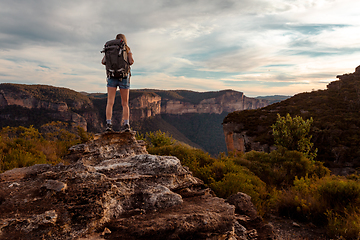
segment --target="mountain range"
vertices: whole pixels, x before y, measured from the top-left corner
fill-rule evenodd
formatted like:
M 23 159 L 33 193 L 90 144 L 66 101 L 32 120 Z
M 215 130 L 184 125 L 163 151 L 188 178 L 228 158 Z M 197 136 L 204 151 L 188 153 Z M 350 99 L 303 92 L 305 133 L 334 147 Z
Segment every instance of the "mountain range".
M 209 92 L 198 92 L 183 90 L 171 90 L 139 89 L 130 91 L 130 98 L 129 102 L 131 114 L 131 127 L 142 135 L 148 132 L 160 130 L 168 133 L 178 140 L 206 151 L 213 155 L 217 155 L 221 152 L 226 152 L 226 146 L 221 123 L 228 113 L 238 110 L 255 109 L 267 106 L 274 97 L 258 99 L 246 97 L 242 92 L 228 90 Z M 59 121 L 68 123 L 69 128 L 81 127 L 90 132 L 97 133 L 104 131 L 105 113 L 107 94 L 103 93 L 93 93 L 77 92 L 71 89 L 42 85 L 29 85 L 4 83 L 0 85 L 0 127 L 11 126 L 33 126 L 38 128 L 47 123 L 54 121 Z M 120 123 L 122 116 L 122 108 L 120 102 L 120 95 L 117 94 L 113 111 L 113 122 L 115 130 L 120 129 Z

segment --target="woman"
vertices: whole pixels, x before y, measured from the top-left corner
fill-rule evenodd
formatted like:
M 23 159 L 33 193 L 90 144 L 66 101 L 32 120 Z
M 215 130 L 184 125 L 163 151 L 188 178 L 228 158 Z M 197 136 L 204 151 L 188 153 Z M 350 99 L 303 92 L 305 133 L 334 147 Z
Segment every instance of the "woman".
M 113 131 L 112 126 L 112 115 L 116 92 L 118 86 L 119 86 L 123 111 L 122 118 L 122 126 L 121 130 L 126 132 L 130 131 L 129 116 L 130 116 L 129 107 L 129 99 L 130 79 L 131 73 L 129 73 L 127 77 L 123 78 L 119 78 L 109 77 L 107 79 L 107 90 L 108 98 L 107 96 L 106 117 L 106 131 Z M 124 34 L 118 34 L 115 39 L 121 39 L 125 42 L 126 46 L 126 50 L 128 58 L 128 62 L 131 66 L 134 62 L 130 48 L 128 47 L 126 38 Z M 102 64 L 106 66 L 105 55 L 102 60 Z

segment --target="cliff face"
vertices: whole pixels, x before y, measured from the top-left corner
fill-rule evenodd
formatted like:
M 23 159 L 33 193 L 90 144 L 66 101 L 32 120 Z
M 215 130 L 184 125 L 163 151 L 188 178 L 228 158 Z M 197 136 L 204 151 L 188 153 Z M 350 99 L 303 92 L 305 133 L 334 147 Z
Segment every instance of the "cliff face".
M 275 149 L 275 146 L 271 145 L 268 143 L 262 143 L 258 141 L 257 140 L 257 136 L 248 136 L 247 131 L 242 124 L 241 124 L 230 122 L 231 123 L 227 123 L 223 124 L 223 129 L 228 153 L 233 152 L 243 152 L 241 153 L 247 152 L 252 150 L 266 152 L 270 152 L 270 151 Z M 267 133 L 270 134 L 272 133 Z
M 229 114 L 223 121 L 223 129 L 227 145 L 228 151 L 239 151 L 243 152 L 253 150 L 270 152 L 273 148 L 274 150 L 271 126 L 276 122 L 277 114 L 284 116 L 289 113 L 293 117 L 300 116 L 305 120 L 313 117 L 313 122 L 311 132 L 314 148 L 318 149 L 317 156 L 317 160 L 325 162 L 325 165 L 331 169 L 334 173 L 344 175 L 355 172 L 360 165 L 360 154 L 359 149 L 360 141 L 359 137 L 360 133 L 360 65 L 353 73 L 336 76 L 340 80 L 332 82 L 328 85 L 326 90 L 322 90 L 298 94 L 284 101 L 270 105 L 264 108 L 255 110 L 236 111 Z
M 0 109 L 2 109 L 2 114 L 0 114 L 0 119 L 11 121 L 12 120 L 17 120 L 21 122 L 29 122 L 33 125 L 36 125 L 36 121 L 40 122 L 50 119 L 57 121 L 69 122 L 74 127 L 81 127 L 86 130 L 99 128 L 103 125 L 98 120 L 99 118 L 91 101 L 89 98 L 72 90 L 41 85 L 29 85 L 7 84 L 0 84 Z M 15 110 L 13 109 L 24 109 L 22 110 Z
M 237 110 L 254 109 L 260 108 L 268 105 L 268 101 L 245 97 L 243 93 L 234 91 L 226 91 L 221 95 L 216 97 L 204 99 L 197 104 L 194 104 L 190 102 L 186 102 L 178 100 L 170 100 L 164 99 L 161 108 L 161 114 L 177 114 L 179 115 L 189 113 L 195 113 L 199 114 L 204 113 L 216 114 L 220 114 L 224 112 L 232 112 Z
M 31 167 L 10 170 L 0 174 L 0 239 L 49 239 L 53 240 L 72 239 L 177 239 L 231 240 L 240 239 L 275 239 L 271 226 L 265 225 L 257 214 L 248 196 L 241 193 L 232 196 L 226 201 L 212 195 L 210 190 L 203 185 L 202 181 L 194 177 L 189 170 L 181 165 L 179 159 L 171 156 L 148 155 L 144 143 L 135 139 L 135 133 L 107 134 L 97 135 L 95 140 L 69 148 L 71 152 L 67 157 L 70 165 L 35 165 Z
M 43 108 L 49 110 L 60 112 L 63 112 L 68 110 L 68 105 L 64 102 L 56 102 L 42 101 L 37 99 L 30 94 L 25 92 L 23 92 L 5 91 L 1 89 L 0 92 L 0 107 L 3 108 L 7 106 L 15 105 L 30 109 Z
M 138 97 L 135 98 L 130 100 L 129 106 L 131 110 L 131 115 L 132 121 L 136 121 L 147 118 L 155 116 L 161 113 L 161 97 L 155 94 L 143 94 Z

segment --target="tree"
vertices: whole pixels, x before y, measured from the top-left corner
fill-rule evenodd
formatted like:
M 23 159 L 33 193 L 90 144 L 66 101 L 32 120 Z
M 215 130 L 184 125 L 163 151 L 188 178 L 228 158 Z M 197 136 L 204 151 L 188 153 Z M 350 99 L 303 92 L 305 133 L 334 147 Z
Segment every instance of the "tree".
M 276 123 L 271 126 L 272 127 L 275 144 L 278 146 L 284 147 L 289 150 L 295 150 L 303 153 L 307 157 L 313 161 L 316 156 L 317 149 L 311 151 L 313 147 L 313 143 L 311 141 L 312 136 L 309 135 L 312 122 L 313 124 L 313 119 L 311 118 L 305 121 L 299 116 L 292 118 L 289 113 L 285 117 L 281 117 L 279 113 L 278 115 Z

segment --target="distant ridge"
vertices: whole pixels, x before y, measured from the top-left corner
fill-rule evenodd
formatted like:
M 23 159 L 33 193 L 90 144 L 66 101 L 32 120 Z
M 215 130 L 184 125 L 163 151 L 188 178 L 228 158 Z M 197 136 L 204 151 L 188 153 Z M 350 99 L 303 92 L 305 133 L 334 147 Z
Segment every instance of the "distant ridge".
M 149 92 L 157 94 L 162 97 L 165 98 L 173 100 L 178 100 L 191 103 L 196 104 L 200 103 L 202 100 L 211 98 L 215 98 L 220 96 L 226 93 L 237 93 L 241 95 L 243 95 L 243 93 L 238 91 L 232 90 L 209 91 L 205 92 L 200 92 L 189 90 L 170 90 L 148 89 L 134 89 L 136 90 L 131 90 L 133 94 L 133 92 Z
M 270 96 L 259 96 L 254 98 L 259 99 L 267 100 L 269 101 L 269 105 L 270 105 L 274 103 L 280 102 L 292 97 L 293 96 L 281 95 L 274 95 Z

